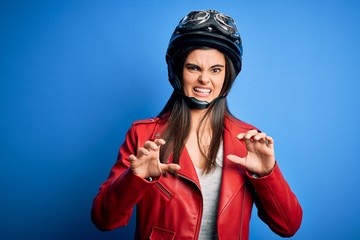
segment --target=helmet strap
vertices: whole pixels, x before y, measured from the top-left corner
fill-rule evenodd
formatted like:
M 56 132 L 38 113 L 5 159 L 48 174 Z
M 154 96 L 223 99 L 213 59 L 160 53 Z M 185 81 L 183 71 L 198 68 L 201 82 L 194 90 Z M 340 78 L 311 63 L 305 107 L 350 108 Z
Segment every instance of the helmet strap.
M 221 99 L 226 97 L 226 95 L 223 95 L 216 98 L 211 101 L 210 103 L 206 101 L 199 100 L 194 97 L 189 97 L 187 96 L 183 93 L 179 91 L 176 92 L 181 95 L 187 104 L 191 109 L 194 109 L 201 110 L 209 108 L 209 107 Z

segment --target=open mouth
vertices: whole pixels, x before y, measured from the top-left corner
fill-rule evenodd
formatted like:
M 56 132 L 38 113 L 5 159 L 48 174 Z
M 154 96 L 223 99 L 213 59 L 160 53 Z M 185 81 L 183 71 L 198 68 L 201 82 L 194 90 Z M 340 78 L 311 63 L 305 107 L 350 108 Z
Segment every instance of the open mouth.
M 194 90 L 196 93 L 205 94 L 209 94 L 211 91 L 211 89 L 205 88 L 203 88 L 195 87 Z

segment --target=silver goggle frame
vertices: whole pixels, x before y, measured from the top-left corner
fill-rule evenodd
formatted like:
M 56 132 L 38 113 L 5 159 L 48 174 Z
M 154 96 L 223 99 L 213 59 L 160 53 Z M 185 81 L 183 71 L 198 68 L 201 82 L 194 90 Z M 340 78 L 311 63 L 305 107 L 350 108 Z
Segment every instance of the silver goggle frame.
M 233 35 L 238 36 L 238 30 L 236 25 L 233 19 L 230 17 L 219 12 L 211 10 L 207 10 L 207 11 L 202 10 L 200 11 L 192 11 L 179 22 L 179 27 L 184 28 L 199 29 L 203 27 L 204 23 L 208 22 L 211 17 L 211 15 L 213 15 L 212 19 L 229 35 Z

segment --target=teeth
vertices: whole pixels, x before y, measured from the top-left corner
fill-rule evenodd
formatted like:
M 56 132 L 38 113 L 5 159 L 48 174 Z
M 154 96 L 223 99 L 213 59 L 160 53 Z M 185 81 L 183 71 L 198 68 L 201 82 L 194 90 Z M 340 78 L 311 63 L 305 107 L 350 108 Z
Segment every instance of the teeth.
M 209 93 L 212 91 L 209 89 L 197 88 L 193 89 L 198 92 L 205 93 Z

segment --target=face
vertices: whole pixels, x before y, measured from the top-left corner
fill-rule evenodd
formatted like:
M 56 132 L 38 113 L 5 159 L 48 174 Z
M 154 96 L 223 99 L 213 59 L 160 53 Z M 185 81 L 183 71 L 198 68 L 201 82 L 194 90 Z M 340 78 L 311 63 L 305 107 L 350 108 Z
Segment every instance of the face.
M 225 59 L 224 54 L 219 51 L 215 49 L 198 49 L 191 52 L 187 57 L 184 64 L 183 71 L 183 90 L 185 95 L 189 97 L 193 97 L 199 100 L 204 101 L 210 102 L 219 96 L 224 82 L 225 76 Z

